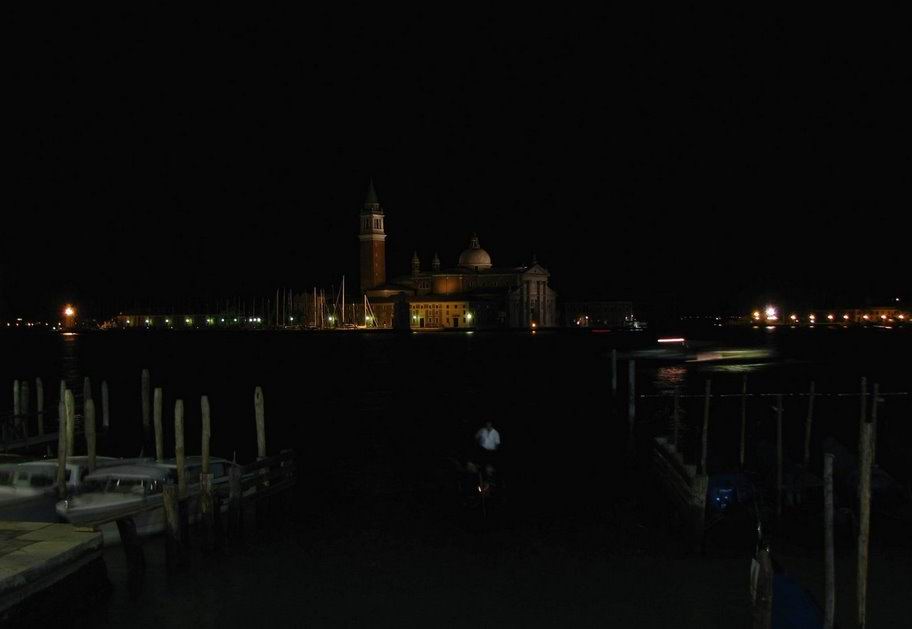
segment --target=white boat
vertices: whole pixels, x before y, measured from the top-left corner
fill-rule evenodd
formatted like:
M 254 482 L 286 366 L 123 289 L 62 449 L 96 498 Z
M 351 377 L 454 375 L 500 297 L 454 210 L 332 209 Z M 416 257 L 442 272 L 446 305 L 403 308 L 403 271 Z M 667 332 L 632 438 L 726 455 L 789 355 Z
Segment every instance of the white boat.
M 57 499 L 57 479 L 58 461 L 54 459 L 43 459 L 14 463 L 0 464 L 0 520 L 10 520 L 40 522 L 56 522 L 60 521 L 55 510 Z M 67 459 L 66 464 L 65 481 L 68 494 L 79 490 L 88 472 L 88 456 L 75 456 Z M 125 462 L 125 460 L 111 457 L 96 457 L 96 469 Z
M 166 526 L 162 494 L 163 486 L 168 483 L 177 483 L 177 465 L 173 458 L 163 462 L 144 462 L 106 467 L 98 470 L 85 478 L 83 490 L 56 504 L 57 514 L 65 520 L 76 525 L 92 522 L 120 512 L 145 508 L 133 517 L 138 535 L 145 536 L 162 532 Z M 199 518 L 198 508 L 199 482 L 202 465 L 201 456 L 186 457 L 185 467 L 186 471 L 189 519 L 192 523 Z M 213 476 L 213 486 L 228 483 L 228 471 L 232 463 L 222 458 L 210 458 L 210 471 Z M 103 534 L 105 544 L 118 543 L 120 539 L 116 523 L 111 521 L 97 527 Z

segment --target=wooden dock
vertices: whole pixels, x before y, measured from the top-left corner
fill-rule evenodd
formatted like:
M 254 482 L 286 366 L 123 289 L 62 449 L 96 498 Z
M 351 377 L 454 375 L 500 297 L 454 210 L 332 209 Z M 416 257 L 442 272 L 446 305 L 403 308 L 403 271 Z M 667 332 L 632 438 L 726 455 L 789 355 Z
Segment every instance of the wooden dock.
M 101 557 L 102 535 L 92 530 L 67 524 L 0 521 L 0 626 L 17 615 L 17 607 L 25 601 L 79 571 Z

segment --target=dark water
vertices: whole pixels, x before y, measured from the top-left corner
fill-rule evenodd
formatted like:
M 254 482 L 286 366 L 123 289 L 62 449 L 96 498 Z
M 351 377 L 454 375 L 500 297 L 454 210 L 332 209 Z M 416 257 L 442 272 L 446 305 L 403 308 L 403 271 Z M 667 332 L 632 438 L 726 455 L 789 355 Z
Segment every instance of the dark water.
M 726 578 L 728 569 L 744 571 L 751 549 L 698 567 L 689 559 L 680 533 L 638 468 L 625 461 L 626 411 L 611 395 L 610 351 L 619 347 L 619 394 L 626 394 L 626 356 L 636 356 L 638 392 L 653 395 L 673 388 L 698 394 L 710 377 L 714 392 L 738 393 L 745 374 L 751 391 L 803 393 L 813 379 L 819 393 L 856 392 L 862 375 L 889 392 L 912 390 L 909 362 L 912 338 L 908 330 L 777 329 L 691 329 L 691 356 L 732 349 L 726 360 L 691 362 L 649 353 L 657 347 L 650 336 L 567 332 L 418 334 L 366 333 L 110 333 L 70 336 L 0 335 L 0 382 L 42 376 L 50 405 L 56 405 L 57 378 L 64 377 L 80 392 L 82 376 L 91 376 L 96 392 L 105 378 L 111 390 L 112 425 L 102 453 L 134 456 L 144 446 L 140 418 L 140 371 L 150 368 L 153 386 L 163 386 L 167 419 L 177 397 L 185 400 L 188 445 L 199 441 L 199 395 L 209 395 L 213 417 L 212 453 L 248 462 L 256 451 L 252 390 L 259 384 L 265 393 L 268 451 L 291 447 L 299 453 L 302 482 L 271 540 L 258 539 L 176 576 L 166 576 L 155 544 L 150 545 L 151 568 L 140 598 L 129 597 L 121 585 L 122 559 L 114 548 L 106 556 L 116 589 L 109 604 L 87 623 L 177 625 L 189 618 L 202 625 L 242 626 L 266 620 L 286 627 L 301 623 L 322 626 L 400 625 L 593 626 L 607 621 L 658 626 L 739 626 L 745 618 L 744 583 Z M 491 520 L 482 523 L 460 505 L 451 458 L 462 459 L 478 426 L 491 418 L 503 435 L 503 502 Z M 879 457 L 881 464 L 907 484 L 912 402 L 906 397 L 886 397 L 880 408 Z M 858 398 L 821 395 L 815 402 L 814 457 L 821 438 L 833 434 L 850 444 L 857 433 Z M 712 402 L 711 462 L 721 470 L 736 456 L 740 402 L 735 397 Z M 669 400 L 648 398 L 639 402 L 637 432 L 641 440 L 668 428 Z M 800 459 L 806 398 L 785 397 L 786 455 Z M 749 404 L 751 446 L 773 436 L 773 398 L 752 398 Z M 702 417 L 702 399 L 684 400 L 685 439 L 695 442 Z M 656 587 L 670 593 L 661 608 L 649 604 Z M 3 385 L 0 406 L 10 409 L 10 386 Z

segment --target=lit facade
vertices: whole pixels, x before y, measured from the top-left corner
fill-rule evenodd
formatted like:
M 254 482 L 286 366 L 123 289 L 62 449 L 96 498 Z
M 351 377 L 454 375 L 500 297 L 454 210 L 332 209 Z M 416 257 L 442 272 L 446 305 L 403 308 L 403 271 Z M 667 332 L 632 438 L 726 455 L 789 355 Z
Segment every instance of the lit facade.
M 459 256 L 455 266 L 444 267 L 436 253 L 428 270 L 423 270 L 417 251 L 412 257 L 410 274 L 397 277 L 390 283 L 380 280 L 385 277 L 385 233 L 383 229 L 383 213 L 372 184 L 361 217 L 361 286 L 377 312 L 390 311 L 382 320 L 400 321 L 411 328 L 512 327 L 516 328 L 551 327 L 558 325 L 556 292 L 549 286 L 550 273 L 534 259 L 531 264 L 512 267 L 495 267 L 489 253 L 481 247 L 478 237 L 473 235 L 467 248 Z M 403 308 L 402 299 L 406 310 L 398 320 L 393 312 L 396 301 Z

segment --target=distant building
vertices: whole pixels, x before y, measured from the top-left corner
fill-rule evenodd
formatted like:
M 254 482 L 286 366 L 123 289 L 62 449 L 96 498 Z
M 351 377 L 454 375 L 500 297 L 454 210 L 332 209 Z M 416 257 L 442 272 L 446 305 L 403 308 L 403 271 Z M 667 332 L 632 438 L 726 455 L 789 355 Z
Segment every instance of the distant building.
M 588 301 L 584 302 L 568 302 L 562 305 L 563 325 L 570 327 L 614 327 L 618 328 L 629 326 L 635 321 L 632 302 L 626 301 Z
M 534 259 L 531 264 L 512 267 L 494 267 L 490 254 L 481 247 L 477 236 L 473 235 L 467 248 L 459 256 L 456 266 L 443 267 L 436 253 L 428 270 L 422 270 L 417 252 L 411 257 L 411 274 L 397 277 L 390 283 L 386 283 L 384 213 L 371 182 L 360 216 L 360 250 L 361 288 L 369 299 L 377 321 L 392 324 L 395 302 L 404 299 L 408 309 L 409 328 L 511 327 L 552 327 L 558 325 L 555 291 L 549 285 L 550 273 Z
M 904 309 L 887 305 L 889 306 L 875 306 L 864 308 L 857 308 L 844 310 L 842 318 L 847 321 L 855 323 L 894 322 L 899 321 L 904 322 L 909 321 L 912 314 L 908 309 Z

